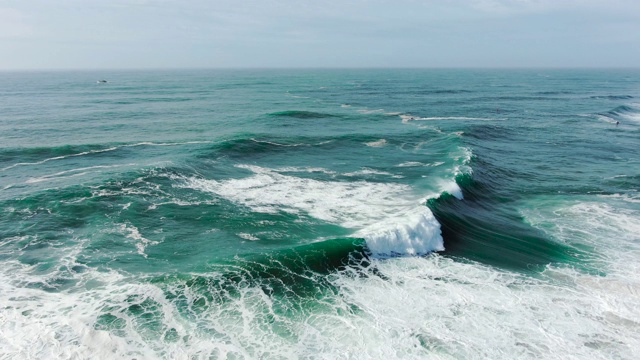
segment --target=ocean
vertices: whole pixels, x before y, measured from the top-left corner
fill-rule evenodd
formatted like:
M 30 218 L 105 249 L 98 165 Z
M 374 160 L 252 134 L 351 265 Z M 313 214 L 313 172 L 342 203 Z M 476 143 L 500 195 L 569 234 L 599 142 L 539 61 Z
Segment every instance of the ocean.
M 640 70 L 485 69 L 221 70 L 0 72 L 0 359 L 633 359 L 640 348 Z

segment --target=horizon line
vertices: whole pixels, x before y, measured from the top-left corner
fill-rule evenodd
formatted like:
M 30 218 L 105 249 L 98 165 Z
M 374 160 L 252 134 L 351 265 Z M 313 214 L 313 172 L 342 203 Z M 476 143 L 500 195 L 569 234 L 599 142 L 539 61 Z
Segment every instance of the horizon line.
M 501 66 L 393 66 L 368 66 L 364 67 L 340 66 L 329 66 L 325 67 L 321 66 L 298 66 L 284 67 L 286 66 L 244 67 L 221 66 L 217 67 L 158 67 L 140 68 L 136 67 L 98 68 L 0 68 L 0 72 L 62 72 L 69 71 L 86 72 L 97 71 L 101 72 L 108 71 L 194 71 L 217 70 L 295 70 L 640 70 L 640 66 Z

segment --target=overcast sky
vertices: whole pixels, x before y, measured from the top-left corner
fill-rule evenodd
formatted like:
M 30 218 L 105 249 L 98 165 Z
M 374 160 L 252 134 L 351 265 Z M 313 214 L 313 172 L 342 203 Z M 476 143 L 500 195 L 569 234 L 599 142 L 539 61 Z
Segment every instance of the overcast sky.
M 0 0 L 0 69 L 201 68 L 234 67 L 583 67 L 640 67 L 640 0 L 299 0 Z

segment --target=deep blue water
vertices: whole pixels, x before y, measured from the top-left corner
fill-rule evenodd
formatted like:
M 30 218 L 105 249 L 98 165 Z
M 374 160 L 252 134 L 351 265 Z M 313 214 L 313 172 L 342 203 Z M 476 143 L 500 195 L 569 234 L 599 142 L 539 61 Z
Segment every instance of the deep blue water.
M 230 359 L 473 358 L 631 358 L 640 348 L 640 279 L 640 70 L 202 70 L 198 71 L 6 72 L 0 74 L 0 358 L 226 358 Z

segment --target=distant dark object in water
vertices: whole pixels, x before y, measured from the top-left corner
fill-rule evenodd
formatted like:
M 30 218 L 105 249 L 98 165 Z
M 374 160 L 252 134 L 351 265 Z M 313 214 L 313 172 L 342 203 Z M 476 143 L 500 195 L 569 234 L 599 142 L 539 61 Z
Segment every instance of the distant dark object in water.
M 107 80 L 98 80 L 97 83 L 107 83 Z
M 616 126 L 618 126 L 620 122 L 618 121 L 616 121 Z

